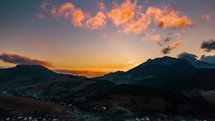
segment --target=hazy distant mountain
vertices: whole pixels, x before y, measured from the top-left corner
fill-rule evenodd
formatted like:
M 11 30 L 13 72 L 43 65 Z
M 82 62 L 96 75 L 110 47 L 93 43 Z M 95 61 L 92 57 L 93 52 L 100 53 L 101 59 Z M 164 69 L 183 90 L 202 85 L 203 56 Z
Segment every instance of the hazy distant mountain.
M 188 62 L 196 68 L 215 68 L 215 65 L 214 64 L 210 64 L 210 63 L 198 60 L 194 57 L 190 56 L 182 56 L 179 58 L 187 60 Z

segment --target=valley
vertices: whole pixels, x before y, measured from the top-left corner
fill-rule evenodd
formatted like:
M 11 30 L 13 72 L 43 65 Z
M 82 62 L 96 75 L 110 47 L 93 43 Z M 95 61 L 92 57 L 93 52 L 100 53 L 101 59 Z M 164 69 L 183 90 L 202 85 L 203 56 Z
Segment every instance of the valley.
M 128 71 L 129 72 L 112 73 L 113 76 L 108 76 L 111 74 L 104 75 L 104 77 L 93 78 L 89 78 L 56 73 L 44 67 L 36 65 L 19 65 L 15 67 L 6 69 L 1 69 L 0 74 L 0 84 L 2 93 L 0 102 L 4 113 L 0 113 L 6 117 L 15 114 L 22 115 L 38 113 L 42 115 L 49 114 L 49 116 L 54 115 L 54 117 L 58 116 L 58 118 L 72 118 L 76 117 L 78 119 L 82 117 L 81 115 L 86 115 L 85 118 L 96 117 L 100 120 L 110 119 L 114 116 L 119 116 L 117 119 L 125 120 L 143 116 L 148 117 L 152 117 L 162 115 L 167 118 L 173 116 L 172 118 L 180 116 L 188 117 L 189 116 L 204 119 L 209 119 L 214 118 L 215 108 L 214 99 L 209 97 L 214 93 L 207 92 L 214 88 L 214 69 L 197 69 L 188 63 L 186 60 L 167 57 L 151 60 L 150 60 Z M 126 82 L 115 83 L 116 80 L 123 80 L 124 78 Z M 133 75 L 126 79 L 121 75 L 123 75 Z M 157 72 L 164 69 L 162 73 Z M 152 71 L 150 66 L 154 66 Z M 175 75 L 170 78 L 170 75 Z M 195 80 L 195 86 L 193 83 Z M 205 83 L 206 80 L 209 83 Z M 154 78 L 149 78 L 150 76 Z

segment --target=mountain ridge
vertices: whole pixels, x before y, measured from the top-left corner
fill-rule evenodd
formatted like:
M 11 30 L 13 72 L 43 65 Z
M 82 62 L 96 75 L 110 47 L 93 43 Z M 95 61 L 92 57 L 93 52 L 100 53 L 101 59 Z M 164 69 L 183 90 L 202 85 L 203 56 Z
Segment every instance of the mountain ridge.
M 162 89 L 165 85 L 169 85 L 166 83 L 174 83 L 175 81 L 179 82 L 188 83 L 190 83 L 186 85 L 191 85 L 191 82 L 195 84 L 195 80 L 199 82 L 203 83 L 205 77 L 205 82 L 210 82 L 214 79 L 212 77 L 207 74 L 214 75 L 215 75 L 215 69 L 211 68 L 196 68 L 192 65 L 187 60 L 179 58 L 175 58 L 166 56 L 160 58 L 150 59 L 136 67 L 133 68 L 125 72 L 117 73 L 110 73 L 105 75 L 101 77 L 95 78 L 98 79 L 105 80 L 109 80 L 117 84 L 126 83 L 130 84 L 154 86 L 162 87 Z M 204 87 L 210 87 L 205 85 L 208 85 L 206 84 L 202 84 L 206 86 Z M 215 86 L 215 82 L 211 85 Z M 180 84 L 180 88 L 184 88 Z M 185 81 L 188 80 L 190 81 Z M 199 84 L 198 87 L 200 86 Z
M 0 81 L 1 87 L 5 87 L 9 86 L 14 88 L 27 85 L 32 84 L 43 82 L 46 82 L 62 78 L 69 77 L 73 77 L 72 75 L 60 74 L 57 73 L 43 66 L 39 65 L 15 65 L 17 66 L 3 69 L 0 70 Z
M 183 55 L 178 58 L 183 59 L 187 60 L 191 65 L 192 65 L 196 68 L 201 68 L 199 69 L 204 68 L 215 68 L 215 65 L 213 64 L 209 64 L 211 63 L 206 62 L 196 59 L 198 57 L 195 57 L 187 55 Z
M 208 96 L 204 98 L 198 92 L 199 89 L 214 89 L 215 85 L 214 81 L 215 75 L 215 71 L 212 69 L 196 69 L 185 60 L 166 57 L 165 56 L 163 61 L 162 58 L 153 60 L 149 60 L 144 66 L 140 65 L 132 70 L 125 72 L 117 72 L 117 77 L 111 81 L 93 78 L 79 77 L 68 75 L 58 74 L 44 67 L 38 66 L 18 66 L 0 71 L 0 87 L 1 91 L 7 91 L 14 94 L 31 97 L 36 97 L 39 99 L 46 99 L 58 102 L 63 102 L 76 105 L 81 108 L 89 110 L 100 109 L 105 106 L 109 110 L 115 110 L 116 107 L 124 107 L 135 112 L 154 113 L 177 114 L 182 114 L 185 112 L 190 114 L 197 115 L 204 113 L 204 115 L 212 115 L 215 110 L 215 104 L 205 100 Z M 113 83 L 113 80 L 121 78 L 122 80 L 126 79 L 126 84 L 117 84 Z M 5 75 L 10 75 L 7 79 L 11 79 L 6 81 L 1 79 Z M 38 80 L 37 76 L 41 76 L 44 77 Z M 11 71 L 15 74 L 11 75 Z M 8 88 L 2 88 L 2 86 L 6 87 Z M 187 90 L 185 89 L 191 89 L 191 91 Z

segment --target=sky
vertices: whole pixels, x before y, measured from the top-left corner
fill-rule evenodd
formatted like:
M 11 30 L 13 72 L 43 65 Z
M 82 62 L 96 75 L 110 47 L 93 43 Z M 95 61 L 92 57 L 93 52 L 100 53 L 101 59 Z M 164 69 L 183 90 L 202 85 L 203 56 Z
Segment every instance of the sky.
M 185 52 L 194 54 L 200 59 L 210 58 L 210 60 L 215 60 L 215 32 L 215 0 L 122 0 L 20 0 L 0 0 L 0 68 L 14 67 L 17 64 L 36 64 L 45 66 L 58 72 L 91 77 L 102 75 L 106 73 L 120 70 L 126 71 L 144 62 L 150 58 L 155 58 L 165 56 L 169 56 L 176 57 L 181 53 Z

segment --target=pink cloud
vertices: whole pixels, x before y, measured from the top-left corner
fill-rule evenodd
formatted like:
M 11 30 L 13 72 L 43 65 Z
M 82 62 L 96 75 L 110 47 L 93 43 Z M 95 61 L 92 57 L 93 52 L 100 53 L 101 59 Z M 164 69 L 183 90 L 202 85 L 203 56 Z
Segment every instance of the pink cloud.
M 39 20 L 43 20 L 47 18 L 46 17 L 44 14 L 38 14 L 37 17 Z
M 105 11 L 106 9 L 105 3 L 102 1 L 98 2 L 97 2 L 99 10 L 101 11 Z
M 203 14 L 202 16 L 201 14 L 201 19 L 205 20 L 209 20 L 210 19 L 210 15 L 208 14 Z
M 45 2 L 40 5 L 41 9 L 46 12 L 48 12 L 50 10 L 46 7 L 48 7 L 50 0 L 45 0 Z

